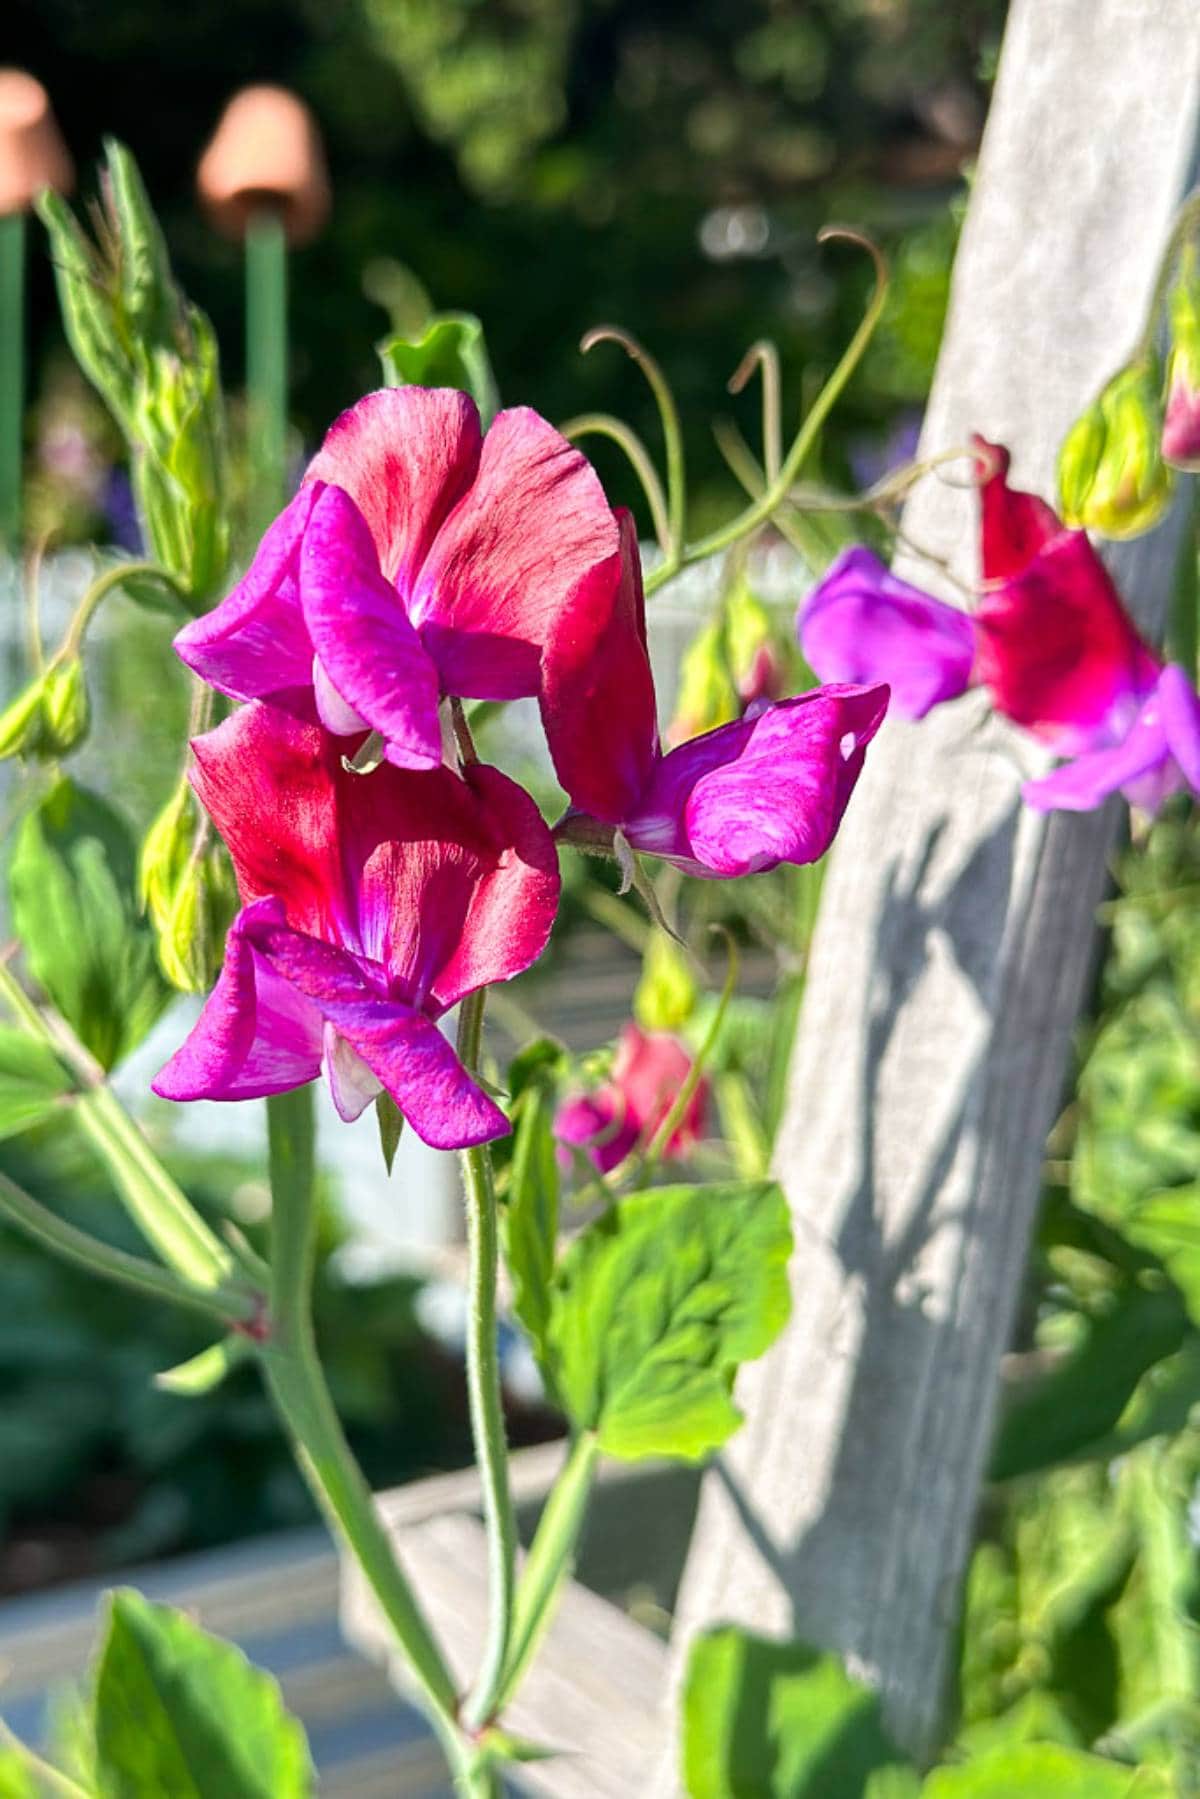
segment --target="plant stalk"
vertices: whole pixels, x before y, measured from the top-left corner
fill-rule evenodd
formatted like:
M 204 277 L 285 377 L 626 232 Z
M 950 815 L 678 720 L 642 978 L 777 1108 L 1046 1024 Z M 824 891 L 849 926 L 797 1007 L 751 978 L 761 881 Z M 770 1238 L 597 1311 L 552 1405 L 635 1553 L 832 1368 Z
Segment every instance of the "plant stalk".
M 259 1351 L 269 1394 L 286 1428 L 300 1470 L 335 1535 L 343 1541 L 361 1569 L 410 1664 L 452 1768 L 464 1792 L 473 1791 L 468 1765 L 468 1749 L 457 1727 L 458 1698 L 454 1680 L 399 1563 L 368 1486 L 345 1437 L 320 1364 L 313 1327 L 311 1297 L 315 1257 L 316 1207 L 313 1095 L 311 1084 L 267 1100 L 272 1196 L 272 1233 L 270 1332 Z
M 599 1446 L 592 1431 L 579 1434 L 545 1504 L 517 1589 L 514 1622 L 503 1680 L 497 1698 L 497 1710 L 502 1709 L 518 1686 L 550 1622 L 559 1592 L 572 1566 L 599 1459 Z
M 284 503 L 287 420 L 287 283 L 286 243 L 282 218 L 275 208 L 267 207 L 257 212 L 248 225 L 245 242 L 246 299 L 246 373 L 249 438 L 254 479 L 251 522 L 257 534 L 265 529 Z
M 25 298 L 26 220 L 19 211 L 0 218 L 0 540 L 17 563 L 20 559 L 22 510 L 23 432 L 25 389 Z
M 462 1151 L 468 1238 L 469 1270 L 467 1369 L 469 1406 L 476 1458 L 480 1473 L 488 1544 L 489 1592 L 488 1628 L 482 1664 L 463 1716 L 475 1728 L 489 1722 L 498 1707 L 512 1632 L 515 1600 L 517 1536 L 509 1480 L 497 1337 L 496 1294 L 498 1263 L 498 1221 L 490 1152 L 486 1144 Z M 465 1068 L 474 1073 L 479 1063 L 484 1005 L 483 989 L 462 1001 L 457 1050 Z

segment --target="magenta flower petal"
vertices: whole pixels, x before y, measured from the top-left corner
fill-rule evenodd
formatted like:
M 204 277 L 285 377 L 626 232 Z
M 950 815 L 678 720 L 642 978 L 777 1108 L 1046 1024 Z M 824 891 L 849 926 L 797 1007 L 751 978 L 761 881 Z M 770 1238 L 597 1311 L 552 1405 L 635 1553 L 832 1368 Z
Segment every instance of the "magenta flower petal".
M 1200 795 L 1200 696 L 1182 668 L 1170 663 L 1164 669 L 1159 679 L 1157 690 L 1163 726 L 1168 746 L 1185 782 L 1194 794 Z
M 655 691 L 646 645 L 643 591 L 635 525 L 630 514 L 619 512 L 622 577 L 612 589 L 608 612 L 598 603 L 588 611 L 578 608 L 551 633 L 545 656 L 541 703 L 542 718 L 557 777 L 576 808 L 609 823 L 618 824 L 632 811 L 652 772 L 658 749 Z
M 977 435 L 971 440 L 976 453 L 981 505 L 981 573 L 985 582 L 999 581 L 1022 573 L 1033 558 L 1065 529 L 1052 508 L 1037 495 L 1009 487 L 1007 478 L 1011 460 L 1009 450 Z
M 186 665 L 217 690 L 238 700 L 280 696 L 310 686 L 313 649 L 301 612 L 298 585 L 299 550 L 310 515 L 322 491 L 318 485 L 303 489 L 267 530 L 246 576 L 215 609 L 185 626 L 176 636 L 173 646 Z
M 976 679 L 988 687 L 998 710 L 1066 754 L 1121 742 L 1158 677 L 1159 664 L 1124 610 L 1110 578 L 1084 531 L 1062 531 L 1039 549 L 1023 570 L 982 595 L 977 617 L 978 637 Z
M 435 768 L 443 761 L 437 674 L 419 640 L 395 588 L 382 575 L 371 534 L 353 501 L 339 487 L 326 487 L 312 510 L 300 558 L 300 591 L 305 623 L 320 664 L 336 693 L 350 710 L 386 738 L 389 759 L 401 767 Z M 323 708 L 323 721 L 332 729 L 338 721 Z
M 243 899 L 280 896 L 292 928 L 374 960 L 414 1004 L 445 1008 L 476 987 L 509 978 L 532 964 L 545 946 L 557 907 L 559 879 L 555 846 L 535 804 L 518 785 L 485 764 L 470 767 L 462 777 L 445 767 L 417 773 L 384 765 L 367 776 L 346 771 L 338 743 L 316 727 L 259 704 L 245 708 L 194 744 L 196 790 L 230 850 Z
M 1200 792 L 1200 699 L 1181 668 L 1173 665 L 1166 667 L 1123 740 L 1114 746 L 1083 753 L 1043 778 L 1024 784 L 1023 796 L 1036 810 L 1093 810 L 1118 790 L 1134 805 L 1153 815 L 1167 798 L 1187 786 Z
M 868 548 L 856 547 L 843 551 L 803 607 L 799 621 L 800 642 L 806 660 L 822 681 L 860 684 L 887 683 L 891 689 L 891 708 L 901 717 L 920 720 L 934 705 L 963 693 L 969 683 L 975 650 L 974 624 L 969 616 L 896 578 Z
M 422 1141 L 437 1149 L 467 1148 L 507 1134 L 511 1127 L 506 1115 L 472 1079 L 436 1023 L 422 1013 L 401 1004 L 382 1005 L 372 998 L 358 1004 L 337 1002 L 326 1010 L 332 1024 L 392 1098 Z
M 480 421 L 473 400 L 457 390 L 407 386 L 370 392 L 335 420 L 307 473 L 306 482 L 331 483 L 348 493 L 368 527 L 384 577 L 408 595 L 439 530 L 470 486 L 478 468 L 481 442 Z
M 881 724 L 889 697 L 887 687 L 828 686 L 772 706 L 754 718 L 723 726 L 681 745 L 660 761 L 635 816 L 625 822 L 625 834 L 634 847 L 659 856 L 694 875 L 730 877 L 761 871 L 783 862 L 804 863 L 819 860 L 831 843 L 863 764 L 866 748 Z
M 530 408 L 519 408 L 500 412 L 486 433 L 474 482 L 436 534 L 409 594 L 409 613 L 440 672 L 443 691 L 469 697 L 503 700 L 539 693 L 543 650 L 555 632 L 568 628 L 595 640 L 611 613 L 619 569 L 619 528 L 595 473 L 580 452 Z
M 288 1090 L 314 1078 L 319 1071 L 322 1051 L 322 1017 L 313 1003 L 281 977 L 254 947 L 248 934 L 258 922 L 280 920 L 283 907 L 268 899 L 244 908 L 230 929 L 223 970 L 192 1032 L 151 1084 L 155 1093 L 173 1100 L 256 1098 Z
M 600 1172 L 606 1173 L 625 1159 L 641 1142 L 647 1144 L 665 1120 L 693 1066 L 685 1044 L 668 1032 L 644 1032 L 632 1021 L 621 1031 L 610 1080 L 591 1093 L 568 1096 L 556 1113 L 553 1132 L 560 1142 L 584 1149 Z M 707 1082 L 701 1081 L 662 1153 L 669 1159 L 686 1155 L 703 1130 L 708 1096 Z

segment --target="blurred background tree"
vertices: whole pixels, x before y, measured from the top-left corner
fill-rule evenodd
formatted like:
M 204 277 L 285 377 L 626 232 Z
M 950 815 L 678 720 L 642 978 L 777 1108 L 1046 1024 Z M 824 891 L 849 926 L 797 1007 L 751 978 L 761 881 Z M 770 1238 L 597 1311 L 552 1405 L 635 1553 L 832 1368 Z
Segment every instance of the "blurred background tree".
M 241 263 L 236 249 L 213 236 L 194 204 L 195 160 L 231 91 L 255 79 L 291 85 L 312 104 L 326 139 L 337 198 L 331 227 L 294 263 L 292 403 L 306 442 L 379 377 L 372 346 L 392 321 L 409 325 L 426 300 L 481 315 L 505 398 L 533 404 L 555 420 L 604 403 L 652 434 L 654 422 L 636 376 L 611 352 L 579 358 L 578 337 L 601 319 L 633 328 L 663 359 L 684 407 L 700 509 L 718 502 L 725 476 L 706 424 L 748 342 L 767 334 L 779 340 L 791 406 L 832 360 L 857 318 L 867 279 L 850 252 L 816 250 L 815 230 L 833 217 L 856 223 L 899 253 L 899 278 L 890 324 L 840 412 L 827 454 L 836 473 L 857 440 L 885 439 L 894 416 L 923 397 L 940 332 L 962 175 L 979 137 L 1005 0 L 674 0 L 198 0 L 177 8 L 152 0 L 15 0 L 3 54 L 45 81 L 80 169 L 92 167 L 105 132 L 127 141 L 144 169 L 184 286 L 215 320 L 231 385 L 241 384 Z M 44 372 L 61 340 L 46 267 L 35 284 L 35 366 Z M 596 457 L 618 500 L 633 501 L 619 456 L 599 444 Z M 61 406 L 50 451 L 63 460 Z

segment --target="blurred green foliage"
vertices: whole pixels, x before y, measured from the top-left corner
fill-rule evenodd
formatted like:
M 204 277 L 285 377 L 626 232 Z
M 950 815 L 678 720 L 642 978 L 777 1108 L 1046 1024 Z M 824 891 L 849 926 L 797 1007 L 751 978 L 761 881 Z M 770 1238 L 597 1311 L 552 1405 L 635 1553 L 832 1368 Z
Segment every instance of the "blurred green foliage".
M 242 382 L 242 268 L 237 248 L 215 237 L 196 208 L 194 164 L 231 90 L 250 80 L 284 81 L 312 103 L 328 146 L 336 202 L 328 231 L 293 259 L 293 412 L 309 446 L 335 414 L 379 380 L 372 345 L 388 329 L 419 329 L 425 304 L 466 308 L 484 320 L 502 397 L 532 404 L 555 420 L 603 405 L 620 411 L 652 439 L 656 422 L 635 374 L 608 354 L 578 357 L 580 334 L 603 319 L 632 327 L 659 352 L 683 404 L 699 512 L 730 491 L 708 424 L 725 405 L 724 382 L 754 337 L 779 338 L 789 410 L 799 409 L 806 380 L 830 365 L 857 321 L 868 278 L 850 250 L 817 251 L 815 230 L 830 218 L 848 219 L 902 250 L 896 334 L 853 388 L 829 436 L 837 456 L 857 433 L 883 429 L 897 403 L 921 400 L 937 343 L 953 227 L 944 210 L 977 141 L 1005 0 L 821 0 L 641 0 L 328 0 L 199 0 L 184 9 L 126 0 L 96 10 L 78 0 L 16 0 L 6 17 L 5 60 L 29 67 L 46 82 L 80 170 L 94 164 L 106 132 L 128 143 L 145 172 L 183 287 L 215 322 L 228 380 Z M 42 363 L 60 340 L 45 265 L 35 271 L 34 315 Z M 639 499 L 618 453 L 600 444 L 596 460 L 620 502 Z M 746 395 L 736 409 L 750 422 L 756 402 Z

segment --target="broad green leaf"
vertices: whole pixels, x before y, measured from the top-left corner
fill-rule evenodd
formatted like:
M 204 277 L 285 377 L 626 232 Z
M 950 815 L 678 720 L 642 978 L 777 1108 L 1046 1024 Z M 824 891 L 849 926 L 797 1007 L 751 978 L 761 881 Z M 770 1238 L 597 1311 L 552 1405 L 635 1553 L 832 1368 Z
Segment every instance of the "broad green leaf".
M 71 1079 L 50 1049 L 19 1030 L 0 1025 L 0 1141 L 41 1122 L 51 1114 L 62 1097 L 72 1089 Z
M 1052 1694 L 1042 1690 L 1033 1690 L 1006 1711 L 978 1722 L 960 1733 L 955 1747 L 966 1756 L 978 1756 L 1002 1747 L 1012 1748 L 1027 1742 L 1056 1743 L 1072 1748 L 1083 1747 L 1078 1730 L 1061 1704 Z
M 1133 1768 L 1060 1745 L 1028 1744 L 995 1750 L 958 1766 L 935 1770 L 920 1789 L 920 1799 L 1171 1799 L 1171 1783 L 1149 1767 Z
M 1159 1258 L 1183 1294 L 1192 1322 L 1200 1327 L 1200 1183 L 1153 1194 L 1139 1205 L 1128 1221 L 1125 1233 L 1131 1242 Z
M 152 932 L 138 913 L 135 845 L 122 819 L 105 801 L 63 776 L 20 825 L 10 870 L 11 914 L 31 972 L 101 1066 L 109 1070 L 142 1040 L 161 1012 L 171 992 L 158 970 Z
M 434 314 L 418 337 L 392 336 L 381 341 L 378 347 L 387 386 L 413 385 L 457 388 L 471 395 L 478 407 L 485 429 L 490 423 L 500 404 L 480 319 L 467 313 Z
M 689 1658 L 683 1698 L 683 1773 L 689 1799 L 917 1799 L 919 1779 L 889 1742 L 881 1724 L 877 1695 L 848 1676 L 839 1659 L 797 1643 L 770 1642 L 724 1626 L 697 1638 Z
M 529 1337 L 535 1355 L 547 1378 L 552 1378 L 547 1343 L 553 1299 L 552 1290 L 559 1218 L 559 1176 L 553 1132 L 554 1090 L 552 1080 L 530 1078 L 515 1104 L 513 1145 L 502 1216 L 504 1252 L 513 1287 L 513 1309 Z
M 303 1729 L 283 1708 L 276 1681 L 250 1664 L 239 1650 L 205 1633 L 180 1612 L 148 1602 L 130 1589 L 113 1594 L 109 1622 L 97 1675 L 95 1708 L 99 1787 L 104 1799 L 150 1799 L 151 1795 L 182 1799 L 305 1799 L 312 1791 L 312 1770 Z
M 1115 1427 L 1145 1371 L 1180 1348 L 1187 1330 L 1186 1316 L 1175 1292 L 1129 1287 L 1105 1315 L 1089 1325 L 1079 1347 L 1029 1391 L 1014 1399 L 1005 1411 L 992 1459 L 991 1478 L 1002 1480 L 1041 1469 L 1079 1453 Z M 1200 1223 L 1197 1227 L 1197 1272 L 1200 1276 Z
M 596 1431 L 602 1450 L 625 1459 L 661 1455 L 696 1460 L 719 1447 L 741 1422 L 730 1393 L 737 1365 L 763 1353 L 785 1323 L 791 1305 L 785 1265 L 791 1249 L 790 1219 L 782 1192 L 772 1181 L 662 1187 L 621 1200 L 586 1229 L 558 1263 L 547 1347 L 559 1396 L 577 1427 Z

